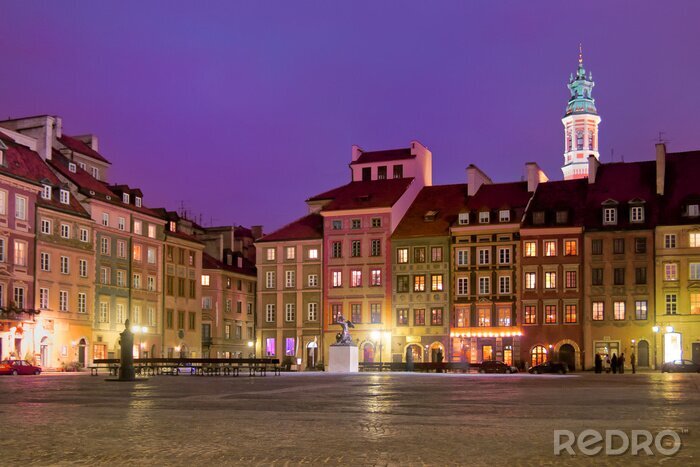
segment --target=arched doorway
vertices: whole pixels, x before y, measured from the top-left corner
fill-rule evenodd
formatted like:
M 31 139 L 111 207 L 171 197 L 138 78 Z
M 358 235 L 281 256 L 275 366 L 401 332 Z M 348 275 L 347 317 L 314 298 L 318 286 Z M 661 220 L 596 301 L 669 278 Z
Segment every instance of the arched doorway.
M 562 345 L 559 349 L 559 359 L 562 363 L 566 363 L 569 371 L 575 371 L 576 365 L 576 352 L 573 346 L 567 343 Z
M 637 346 L 637 366 L 642 367 L 649 367 L 649 343 L 645 340 L 640 340 Z
M 189 350 L 186 344 L 182 343 L 180 346 L 180 353 L 179 358 L 187 358 L 189 354 Z
M 545 347 L 540 345 L 532 347 L 530 354 L 531 360 L 530 365 L 534 366 L 538 365 L 547 361 L 547 351 Z
M 410 349 L 413 358 L 413 362 L 422 362 L 423 360 L 423 349 L 421 345 L 417 344 L 410 344 L 406 349 Z
M 87 343 L 85 338 L 81 338 L 78 345 L 78 361 L 80 365 L 81 368 L 84 368 L 87 360 Z
M 307 363 L 307 368 L 311 369 L 315 368 L 317 362 L 318 354 L 318 346 L 316 341 L 310 341 L 307 345 L 307 353 L 306 357 Z
M 374 346 L 371 342 L 366 342 L 363 346 L 363 362 L 369 363 L 373 363 L 374 361 Z
M 438 362 L 438 354 L 441 353 L 442 357 L 441 361 L 444 361 L 445 352 L 444 351 L 444 347 L 442 343 L 438 342 L 433 342 L 430 346 L 429 350 L 429 354 L 430 362 Z
M 40 360 L 41 358 L 40 366 L 45 367 L 50 367 L 51 358 L 49 345 L 49 341 L 48 337 L 43 337 L 40 342 Z

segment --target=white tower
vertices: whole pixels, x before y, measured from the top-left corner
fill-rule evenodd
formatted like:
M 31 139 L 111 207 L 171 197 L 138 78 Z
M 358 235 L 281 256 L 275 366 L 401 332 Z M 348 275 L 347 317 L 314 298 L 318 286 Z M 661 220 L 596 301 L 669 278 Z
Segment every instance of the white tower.
M 586 178 L 588 174 L 588 156 L 593 155 L 599 160 L 599 145 L 598 126 L 601 120 L 595 106 L 595 101 L 592 97 L 592 90 L 594 83 L 591 72 L 586 78 L 586 72 L 583 66 L 582 50 L 579 46 L 579 63 L 575 78 L 571 75 L 568 86 L 571 95 L 567 105 L 565 115 L 562 120 L 565 130 L 565 142 L 564 163 L 562 170 L 565 180 L 580 178 Z

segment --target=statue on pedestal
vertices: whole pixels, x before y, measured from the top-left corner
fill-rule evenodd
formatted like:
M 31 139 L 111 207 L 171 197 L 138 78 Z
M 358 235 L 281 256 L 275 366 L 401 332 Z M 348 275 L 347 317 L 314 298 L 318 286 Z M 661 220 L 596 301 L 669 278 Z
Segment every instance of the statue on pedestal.
M 355 328 L 352 322 L 345 319 L 342 315 L 338 315 L 336 322 L 342 327 L 342 331 L 336 335 L 336 345 L 352 345 L 354 344 L 349 332 L 349 328 Z
M 121 333 L 120 346 L 121 346 L 119 375 L 118 378 L 121 381 L 135 381 L 135 373 L 133 357 L 133 347 L 134 337 L 129 325 L 129 319 L 127 319 L 125 323 L 125 330 Z

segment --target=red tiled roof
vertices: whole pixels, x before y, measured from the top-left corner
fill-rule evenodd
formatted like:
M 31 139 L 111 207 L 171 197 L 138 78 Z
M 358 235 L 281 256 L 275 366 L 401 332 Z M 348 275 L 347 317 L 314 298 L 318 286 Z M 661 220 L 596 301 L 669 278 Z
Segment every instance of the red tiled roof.
M 403 148 L 401 149 L 387 150 L 366 152 L 362 152 L 356 161 L 352 161 L 350 165 L 369 163 L 384 162 L 409 159 L 417 157 L 411 153 L 411 148 Z
M 663 209 L 659 209 L 659 223 L 663 225 L 671 225 L 696 224 L 700 222 L 697 217 L 690 217 L 683 215 L 689 204 L 700 204 L 700 184 L 695 175 L 700 173 L 700 151 L 688 151 L 690 152 L 672 153 L 667 154 L 665 174 L 664 193 L 663 199 L 664 203 Z
M 321 215 L 314 213 L 303 217 L 296 220 L 271 233 L 264 236 L 256 241 L 256 243 L 263 242 L 294 240 L 319 239 L 323 237 L 323 219 Z
M 589 185 L 587 190 L 586 219 L 585 223 L 587 228 L 603 228 L 615 230 L 626 229 L 647 229 L 654 225 L 657 216 L 656 175 L 656 161 L 643 161 L 639 162 L 615 163 L 601 164 L 597 169 L 595 182 Z M 618 202 L 617 224 L 613 226 L 603 226 L 603 203 L 610 200 Z M 643 200 L 645 208 L 644 223 L 630 223 L 629 218 L 629 201 Z
M 58 139 L 59 142 L 71 150 L 82 154 L 95 159 L 106 163 L 111 164 L 109 161 L 88 145 L 78 139 L 77 139 L 64 134 Z
M 58 151 L 54 150 L 49 164 L 78 187 L 78 190 L 85 195 L 94 198 L 153 217 L 161 218 L 162 216 L 158 213 L 144 206 L 138 207 L 133 204 L 124 204 L 120 196 L 109 189 L 106 184 L 96 179 L 91 174 L 76 165 L 76 171 L 72 173 L 69 169 L 69 160 L 62 154 Z
M 448 235 L 450 226 L 456 220 L 461 209 L 465 202 L 467 195 L 467 184 L 454 184 L 450 185 L 429 186 L 422 188 L 411 206 L 404 216 L 391 237 L 398 238 L 406 238 L 422 236 L 435 236 Z M 426 221 L 426 214 L 431 211 L 437 211 L 433 220 Z
M 527 227 L 572 226 L 582 226 L 584 222 L 588 179 L 583 179 L 552 181 L 538 184 L 534 195 L 527 210 L 523 225 Z M 544 224 L 532 224 L 532 212 L 544 212 Z M 556 214 L 560 211 L 565 211 L 567 215 L 567 223 L 556 223 Z
M 60 190 L 61 182 L 37 153 L 24 146 L 15 143 L 13 139 L 0 132 L 0 139 L 9 148 L 5 152 L 6 166 L 0 166 L 0 173 L 39 185 L 46 183 L 52 186 L 52 199 L 48 200 L 38 197 L 36 201 L 39 205 L 89 218 L 89 215 L 74 196 L 70 196 L 70 204 L 60 203 Z
M 234 265 L 228 265 L 218 260 L 205 252 L 203 253 L 202 268 L 205 269 L 216 269 L 257 277 L 257 270 L 253 264 L 245 258 L 239 255 L 235 255 L 233 258 Z M 239 268 L 237 265 L 238 257 L 242 258 L 243 267 Z
M 308 199 L 307 202 L 330 200 L 323 206 L 322 211 L 329 211 L 389 207 L 393 206 L 400 198 L 413 181 L 413 178 L 399 178 L 393 179 L 366 181 L 356 181 L 320 194 Z

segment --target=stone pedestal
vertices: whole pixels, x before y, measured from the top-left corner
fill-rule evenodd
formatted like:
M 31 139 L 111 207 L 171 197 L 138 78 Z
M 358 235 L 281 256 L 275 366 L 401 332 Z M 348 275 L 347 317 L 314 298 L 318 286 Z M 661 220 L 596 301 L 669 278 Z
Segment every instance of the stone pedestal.
M 342 345 L 334 344 L 330 346 L 328 373 L 356 373 L 359 371 L 358 360 L 358 347 L 351 345 Z

